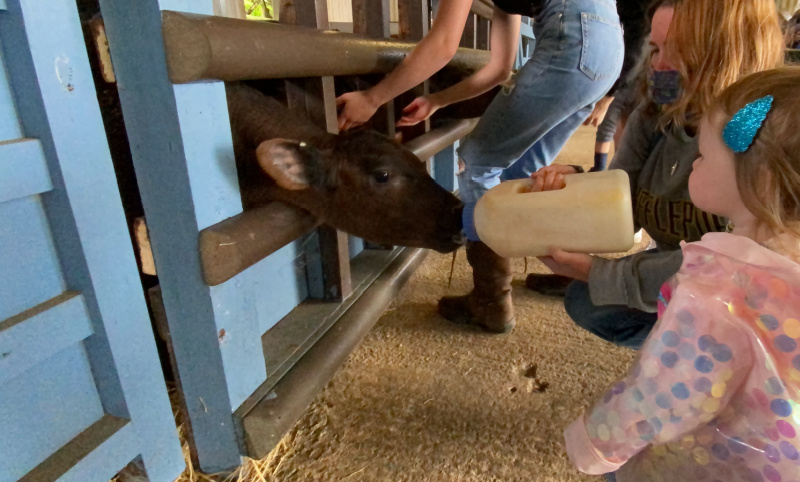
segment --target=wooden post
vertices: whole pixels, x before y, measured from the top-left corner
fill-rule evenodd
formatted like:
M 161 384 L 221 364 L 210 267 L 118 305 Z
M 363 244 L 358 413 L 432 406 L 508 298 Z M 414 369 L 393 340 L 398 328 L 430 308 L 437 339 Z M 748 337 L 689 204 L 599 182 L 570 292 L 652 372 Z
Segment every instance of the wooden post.
M 399 39 L 409 41 L 419 41 L 428 33 L 429 11 L 427 0 L 398 0 Z M 396 116 L 402 113 L 402 109 L 416 97 L 429 94 L 429 84 L 427 80 L 423 84 L 419 85 L 406 94 L 399 96 L 396 100 Z M 404 140 L 410 140 L 419 136 L 430 130 L 430 120 L 428 119 L 415 126 L 400 128 Z
M 461 47 L 472 48 L 476 48 L 476 16 L 474 13 L 470 13 L 467 18 L 464 30 L 462 34 L 460 45 Z
M 340 301 L 350 295 L 352 291 L 350 273 L 348 239 L 347 234 L 328 226 L 321 226 L 319 230 L 320 255 L 322 262 L 322 282 L 321 293 L 324 300 Z M 309 117 L 332 133 L 338 133 L 334 80 L 332 76 L 325 76 L 318 79 L 296 80 L 286 80 L 287 98 L 290 108 L 304 110 Z M 281 23 L 291 24 L 327 30 L 329 26 L 326 0 L 281 0 Z M 309 293 L 318 295 L 320 290 L 310 287 Z
M 372 38 L 390 38 L 390 0 L 352 0 L 353 18 L 353 33 L 365 35 Z M 371 123 L 374 129 L 384 133 L 391 137 L 395 136 L 395 108 L 394 103 L 390 101 L 379 109 L 373 117 Z M 366 80 L 371 84 L 377 83 L 381 77 L 372 77 Z
M 478 16 L 477 20 L 476 39 L 476 43 L 475 48 L 482 50 L 490 50 L 490 21 L 487 19 Z

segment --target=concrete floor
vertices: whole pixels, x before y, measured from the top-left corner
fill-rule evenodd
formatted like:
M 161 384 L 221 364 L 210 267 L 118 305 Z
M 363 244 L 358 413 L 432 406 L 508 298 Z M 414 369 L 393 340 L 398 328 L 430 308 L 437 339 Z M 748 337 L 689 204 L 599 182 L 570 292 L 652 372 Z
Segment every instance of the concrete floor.
M 564 450 L 562 430 L 627 369 L 635 353 L 608 344 L 575 327 L 564 311 L 561 300 L 534 294 L 524 288 L 524 261 L 515 260 L 514 301 L 518 326 L 508 335 L 494 336 L 448 323 L 436 314 L 436 302 L 442 295 L 462 293 L 471 289 L 471 273 L 462 249 L 458 254 L 451 288 L 447 289 L 451 255 L 431 254 L 387 312 L 272 455 L 265 474 L 269 480 L 426 481 L 597 481 L 572 469 Z M 580 128 L 557 161 L 564 164 L 588 164 L 593 156 L 594 129 Z M 529 259 L 529 272 L 548 272 L 537 260 Z

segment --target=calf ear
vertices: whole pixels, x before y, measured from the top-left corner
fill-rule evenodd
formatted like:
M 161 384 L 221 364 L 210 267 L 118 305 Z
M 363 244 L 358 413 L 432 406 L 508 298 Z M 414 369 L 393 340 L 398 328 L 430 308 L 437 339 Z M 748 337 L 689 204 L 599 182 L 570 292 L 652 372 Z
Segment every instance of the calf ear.
M 312 179 L 310 163 L 315 156 L 314 150 L 302 142 L 277 138 L 262 142 L 256 149 L 256 155 L 261 169 L 274 180 L 281 187 L 288 190 L 301 190 L 310 188 Z

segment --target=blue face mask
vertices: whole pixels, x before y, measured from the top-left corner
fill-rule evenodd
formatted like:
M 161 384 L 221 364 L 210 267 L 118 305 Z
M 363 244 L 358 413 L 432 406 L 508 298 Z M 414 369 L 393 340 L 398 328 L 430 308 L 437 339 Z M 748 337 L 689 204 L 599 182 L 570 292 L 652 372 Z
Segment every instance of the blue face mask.
M 677 101 L 682 94 L 681 77 L 680 72 L 676 70 L 665 70 L 663 71 L 651 71 L 648 77 L 648 85 L 652 101 L 658 105 L 671 104 Z

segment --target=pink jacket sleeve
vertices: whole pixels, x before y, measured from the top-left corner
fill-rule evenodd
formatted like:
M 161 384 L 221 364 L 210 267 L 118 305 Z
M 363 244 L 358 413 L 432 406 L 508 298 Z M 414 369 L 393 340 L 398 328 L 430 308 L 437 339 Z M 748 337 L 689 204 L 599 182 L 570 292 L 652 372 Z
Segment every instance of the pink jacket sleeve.
M 645 343 L 635 364 L 627 378 L 614 384 L 599 402 L 566 429 L 565 436 L 568 454 L 576 467 L 587 475 L 613 472 L 648 445 L 670 442 L 709 422 L 725 409 L 733 394 L 746 378 L 754 359 L 745 327 L 737 321 L 729 308 L 730 304 L 721 294 L 719 280 L 686 280 L 677 286 L 665 311 Z

